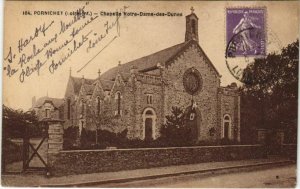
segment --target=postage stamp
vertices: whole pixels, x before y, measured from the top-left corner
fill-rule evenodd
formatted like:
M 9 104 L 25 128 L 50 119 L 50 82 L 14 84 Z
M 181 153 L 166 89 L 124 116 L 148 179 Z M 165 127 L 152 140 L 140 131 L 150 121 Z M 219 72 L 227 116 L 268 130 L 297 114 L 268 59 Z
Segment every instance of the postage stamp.
M 266 13 L 266 9 L 262 8 L 226 8 L 226 42 L 227 46 L 226 51 L 226 57 L 251 56 L 262 56 L 266 55 L 266 21 L 265 17 Z

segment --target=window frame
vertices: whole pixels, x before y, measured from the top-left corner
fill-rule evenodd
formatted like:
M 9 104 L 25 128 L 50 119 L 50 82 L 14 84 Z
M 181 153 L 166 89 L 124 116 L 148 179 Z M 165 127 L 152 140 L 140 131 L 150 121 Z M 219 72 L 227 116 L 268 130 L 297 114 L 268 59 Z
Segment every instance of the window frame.
M 101 111 L 101 100 L 100 96 L 97 96 L 97 115 L 99 115 Z
M 50 114 L 50 110 L 51 109 L 47 108 L 45 110 L 45 118 L 50 118 L 51 117 Z
M 230 115 L 228 114 L 224 114 L 222 121 L 222 138 L 231 139 L 232 139 L 232 132 L 231 134 L 232 126 L 232 120 Z M 227 125 L 228 123 L 228 136 L 225 136 L 225 125 Z
M 147 105 L 153 105 L 153 94 L 147 93 L 146 96 Z
M 70 120 L 71 118 L 71 100 L 69 97 L 67 100 L 67 119 Z

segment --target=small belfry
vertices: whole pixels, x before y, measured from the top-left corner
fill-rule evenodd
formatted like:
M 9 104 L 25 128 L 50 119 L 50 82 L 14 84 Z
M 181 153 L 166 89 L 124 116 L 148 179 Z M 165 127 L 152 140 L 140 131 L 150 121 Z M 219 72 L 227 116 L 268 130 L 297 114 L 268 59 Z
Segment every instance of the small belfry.
M 191 7 L 191 14 L 187 15 L 186 18 L 186 27 L 185 40 L 186 42 L 192 40 L 199 42 L 198 41 L 198 18 L 196 14 L 194 13 L 194 9 L 195 8 Z

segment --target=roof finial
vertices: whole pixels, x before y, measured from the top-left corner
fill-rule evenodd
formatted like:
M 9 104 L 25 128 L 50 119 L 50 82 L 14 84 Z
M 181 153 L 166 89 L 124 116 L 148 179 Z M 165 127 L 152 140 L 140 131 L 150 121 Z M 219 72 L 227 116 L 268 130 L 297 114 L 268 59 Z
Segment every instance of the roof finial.
M 120 69 L 121 67 L 121 61 L 118 61 L 118 73 L 122 70 Z
M 72 70 L 70 66 L 69 72 L 69 76 L 71 76 L 71 75 Z
M 82 75 L 82 79 L 80 80 L 82 80 L 82 84 L 86 83 L 85 82 L 84 75 Z
M 98 77 L 100 78 L 101 71 L 102 70 L 98 69 Z
M 191 14 L 195 13 L 194 12 L 194 10 L 193 6 L 189 9 L 191 10 Z

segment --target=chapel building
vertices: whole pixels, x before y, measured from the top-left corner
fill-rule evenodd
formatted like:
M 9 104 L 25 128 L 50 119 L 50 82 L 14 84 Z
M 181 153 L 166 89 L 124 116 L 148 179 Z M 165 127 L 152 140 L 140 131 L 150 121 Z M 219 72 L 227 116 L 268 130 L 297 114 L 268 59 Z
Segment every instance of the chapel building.
M 140 139 L 144 140 L 153 139 L 157 139 L 160 135 L 160 129 L 166 120 L 166 116 L 171 114 L 172 107 L 178 106 L 184 111 L 186 123 L 193 129 L 191 140 L 203 141 L 220 139 L 225 138 L 233 140 L 240 141 L 240 97 L 235 83 L 225 87 L 220 87 L 220 80 L 221 76 L 198 43 L 198 18 L 193 11 L 190 15 L 186 16 L 186 30 L 184 42 L 124 64 L 120 64 L 116 67 L 112 68 L 101 75 L 100 70 L 99 75 L 96 79 L 78 78 L 74 77 L 70 74 L 65 94 L 63 116 L 65 129 L 71 126 L 79 128 L 79 134 L 83 128 L 90 130 L 95 130 L 98 126 L 93 118 L 97 117 L 105 112 L 113 115 L 116 125 L 106 126 L 99 129 L 107 129 L 114 132 L 121 132 L 127 129 L 127 137 L 131 139 Z

